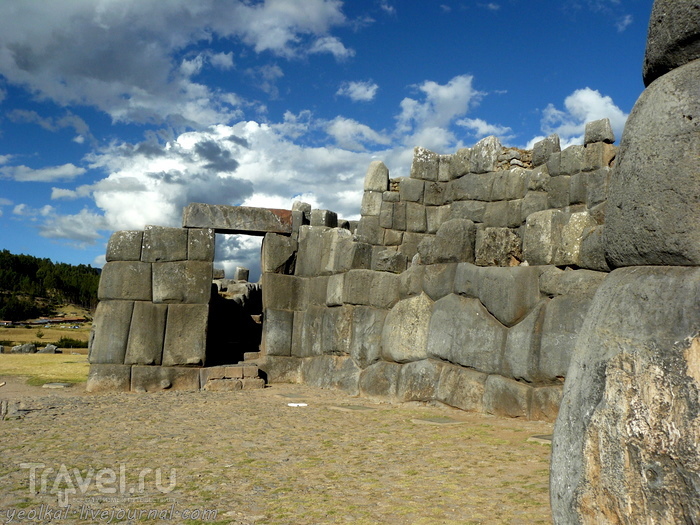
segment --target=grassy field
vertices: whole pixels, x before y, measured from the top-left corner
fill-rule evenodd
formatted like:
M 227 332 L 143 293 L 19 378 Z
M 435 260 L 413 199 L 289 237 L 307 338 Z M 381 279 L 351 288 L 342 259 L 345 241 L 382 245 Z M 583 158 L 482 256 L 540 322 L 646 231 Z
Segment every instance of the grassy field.
M 29 343 L 35 343 L 39 346 L 44 346 L 49 343 L 55 343 L 63 337 L 88 342 L 91 326 L 89 323 L 84 323 L 81 327 L 76 329 L 68 328 L 61 328 L 57 326 L 43 327 L 38 327 L 34 326 L 29 328 L 19 327 L 6 327 L 0 328 L 0 344 L 11 347 L 15 345 Z M 76 349 L 77 352 L 86 353 L 86 349 Z
M 30 385 L 36 386 L 52 382 L 81 383 L 86 381 L 89 367 L 86 355 L 62 354 L 0 354 L 0 375 L 23 376 L 27 377 Z

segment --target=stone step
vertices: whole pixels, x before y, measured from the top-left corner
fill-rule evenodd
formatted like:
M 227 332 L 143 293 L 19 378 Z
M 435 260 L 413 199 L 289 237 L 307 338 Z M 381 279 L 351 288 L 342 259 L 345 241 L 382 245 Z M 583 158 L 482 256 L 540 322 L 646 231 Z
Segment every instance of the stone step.
M 248 363 L 247 362 L 256 360 L 260 358 L 261 357 L 261 353 L 260 351 L 256 351 L 254 352 L 245 352 L 244 355 L 244 362 Z

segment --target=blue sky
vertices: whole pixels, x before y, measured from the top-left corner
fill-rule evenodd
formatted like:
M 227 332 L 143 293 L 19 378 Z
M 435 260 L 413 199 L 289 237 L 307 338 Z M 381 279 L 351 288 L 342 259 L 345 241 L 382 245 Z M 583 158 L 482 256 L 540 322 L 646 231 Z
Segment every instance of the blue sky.
M 146 224 L 180 226 L 182 208 L 189 202 L 290 208 L 294 199 L 337 212 L 346 219 L 358 217 L 364 173 L 372 159 L 385 161 L 393 178 L 408 175 L 414 145 L 447 154 L 494 134 L 506 145 L 524 147 L 551 133 L 559 133 L 563 146 L 581 142 L 585 122 L 608 117 L 619 140 L 626 118 L 642 90 L 641 67 L 652 0 L 179 0 L 157 1 L 129 0 L 3 0 L 0 4 L 0 248 L 75 264 L 101 266 L 108 236 L 115 230 L 143 228 Z M 254 239 L 222 236 L 217 245 L 218 264 L 229 269 L 237 265 L 256 267 L 260 244 Z

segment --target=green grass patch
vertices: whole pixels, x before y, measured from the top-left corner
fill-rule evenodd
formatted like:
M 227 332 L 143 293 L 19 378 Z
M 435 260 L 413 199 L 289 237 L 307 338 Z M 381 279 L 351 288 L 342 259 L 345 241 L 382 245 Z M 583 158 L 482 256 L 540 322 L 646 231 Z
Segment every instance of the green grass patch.
M 86 355 L 44 354 L 0 354 L 0 374 L 14 376 L 26 376 L 28 385 L 40 386 L 46 383 L 55 382 L 63 382 L 76 384 L 86 382 L 89 366 Z

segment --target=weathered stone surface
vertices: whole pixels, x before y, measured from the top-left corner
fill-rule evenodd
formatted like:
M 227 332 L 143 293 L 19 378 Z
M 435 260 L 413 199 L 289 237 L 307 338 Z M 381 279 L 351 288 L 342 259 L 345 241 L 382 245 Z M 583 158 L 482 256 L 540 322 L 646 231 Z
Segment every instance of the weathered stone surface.
M 586 197 L 585 202 L 590 209 L 607 200 L 608 196 L 608 190 L 611 172 L 611 168 L 606 167 L 593 171 L 589 172 L 587 179 Z
M 136 231 L 130 230 L 128 231 L 116 231 L 111 235 L 107 245 L 106 254 L 106 262 L 117 261 L 141 261 L 141 252 L 143 240 L 143 231 L 139 230 Z
M 301 368 L 302 360 L 295 357 L 267 356 L 264 361 L 260 363 L 260 369 L 265 375 L 268 381 L 272 383 L 297 383 L 301 381 Z
M 386 191 L 384 192 L 383 193 L 383 201 L 386 202 L 391 203 L 395 203 L 400 201 L 400 195 L 399 191 Z
M 350 395 L 359 395 L 359 384 L 360 370 L 348 356 L 343 357 L 328 355 L 324 355 L 305 359 L 304 358 L 301 368 L 301 375 L 303 383 L 322 388 L 332 388 L 341 390 Z
M 392 228 L 396 230 L 402 231 L 406 231 L 406 202 L 397 202 L 394 206 L 393 224 Z
M 292 212 L 288 210 L 271 209 L 236 206 L 214 205 L 199 203 L 191 203 L 183 211 L 183 228 L 212 228 L 218 233 L 239 233 L 251 235 L 263 235 L 267 233 L 273 233 L 292 234 Z
M 181 365 L 190 365 L 201 366 L 205 365 L 206 355 L 206 343 L 208 327 L 209 304 L 172 304 L 168 306 L 162 365 L 166 367 Z
M 563 385 L 548 385 L 550 386 L 533 387 L 532 392 L 531 403 L 529 419 L 543 421 L 554 422 L 557 417 L 563 393 Z
M 363 306 L 356 306 L 352 312 L 352 333 L 349 350 L 351 356 L 360 368 L 365 368 L 379 360 L 381 348 L 381 338 L 384 322 L 388 312 L 386 310 Z
M 379 161 L 372 161 L 369 166 L 364 181 L 364 191 L 384 192 L 388 190 L 389 184 L 389 170 L 383 162 Z
M 411 232 L 405 232 L 403 238 L 401 246 L 399 247 L 399 251 L 405 255 L 409 260 L 413 261 L 413 257 L 418 253 L 418 246 L 424 239 L 432 237 L 431 235 Z
M 583 166 L 583 156 L 584 146 L 580 145 L 572 145 L 561 151 L 560 170 L 559 175 L 573 175 L 576 173 L 580 172 Z
M 481 302 L 491 314 L 503 324 L 507 326 L 513 326 L 526 316 L 540 300 L 539 279 L 539 271 L 536 267 L 522 266 L 497 268 L 491 267 L 482 269 L 479 274 L 478 289 L 478 296 Z
M 485 373 L 499 373 L 501 369 L 501 359 L 508 330 L 491 316 L 478 300 L 451 294 L 441 299 L 435 303 L 430 321 L 427 342 L 427 353 L 430 357 L 469 367 Z
M 263 331 L 262 348 L 265 354 L 271 356 L 291 356 L 291 347 L 294 315 L 293 311 L 270 309 L 266 309 L 264 316 Z
M 379 216 L 381 210 L 383 199 L 383 193 L 376 191 L 364 191 L 361 206 L 361 216 Z
M 212 379 L 204 383 L 201 390 L 216 392 L 227 392 L 243 390 L 243 379 Z
M 588 176 L 589 174 L 585 172 L 580 172 L 571 176 L 570 180 L 569 195 L 569 200 L 570 204 L 585 204 L 587 196 Z
M 652 10 L 649 24 L 643 68 L 643 78 L 645 86 L 649 86 L 657 78 L 678 67 L 700 58 L 700 10 L 694 1 L 686 0 L 655 0 Z
M 586 145 L 584 152 L 584 158 L 583 171 L 591 171 L 610 167 L 617 154 L 617 149 L 614 145 L 602 142 L 595 143 Z
M 371 268 L 373 270 L 382 272 L 401 273 L 407 268 L 408 262 L 407 257 L 403 254 L 394 250 L 379 250 L 373 256 Z
M 24 343 L 26 344 L 17 345 L 13 346 L 10 351 L 11 354 L 30 354 L 37 353 L 37 346 L 33 343 Z
M 379 226 L 383 228 L 393 228 L 394 222 L 393 222 L 395 203 L 383 201 L 381 205 L 379 217 Z
M 356 233 L 356 237 L 358 241 L 372 245 L 383 245 L 383 228 L 379 225 L 379 216 L 365 216 L 360 219 Z M 405 227 L 405 216 L 404 218 L 404 229 Z
M 328 281 L 329 283 L 330 276 L 319 276 L 319 277 L 304 279 L 306 291 L 306 300 L 308 305 L 318 305 L 325 306 L 327 299 Z
M 338 220 L 337 213 L 329 210 L 317 209 L 312 209 L 310 213 L 310 226 L 323 227 L 336 228 L 338 225 Z
M 522 247 L 522 239 L 512 230 L 508 228 L 499 228 L 488 227 L 477 230 L 475 246 L 475 263 L 480 266 L 511 266 L 516 265 L 523 260 Z
M 326 306 L 341 306 L 344 302 L 345 276 L 346 274 L 342 273 L 329 276 L 327 288 Z
M 124 364 L 127 344 L 134 303 L 130 301 L 100 301 L 97 306 L 93 322 L 88 360 L 92 364 Z
M 487 202 L 484 218 L 484 224 L 488 227 L 509 227 L 509 207 L 510 203 L 506 201 Z M 520 215 L 518 212 L 517 219 L 518 223 L 515 225 L 519 227 Z
M 441 206 L 447 203 L 449 190 L 449 186 L 447 182 L 426 182 L 424 192 L 424 204 L 431 206 Z
M 543 378 L 539 372 L 540 350 L 545 308 L 547 300 L 543 300 L 521 321 L 516 325 L 511 327 L 508 331 L 502 363 L 502 375 L 518 380 L 524 380 L 530 382 L 538 381 Z
M 425 233 L 427 230 L 427 225 L 426 208 L 422 204 L 411 202 L 406 202 L 406 230 L 410 232 Z
M 487 202 L 467 200 L 465 201 L 457 201 L 452 203 L 450 207 L 450 219 L 467 219 L 476 222 L 483 222 L 487 203 Z
M 56 345 L 52 344 L 47 344 L 45 347 L 38 350 L 37 353 L 44 354 L 53 354 L 60 353 L 58 348 Z
M 145 228 L 143 236 L 143 244 L 141 256 L 141 261 L 150 263 L 157 262 L 182 261 L 187 260 L 188 236 L 188 229 L 156 226 L 149 225 Z
M 296 251 L 299 245 L 292 237 L 276 234 L 269 233 L 265 235 L 262 246 L 261 265 L 261 273 L 270 273 L 293 274 L 296 266 Z
M 323 354 L 332 355 L 348 355 L 350 352 L 350 345 L 352 334 L 353 307 L 348 305 L 330 308 L 326 308 L 323 314 L 322 327 L 321 333 L 316 335 L 321 337 L 322 341 L 322 350 Z
M 479 141 L 472 149 L 470 160 L 470 171 L 475 174 L 491 172 L 495 171 L 497 164 L 498 158 L 503 147 L 497 137 L 493 136 L 489 136 Z
M 423 275 L 423 282 L 422 287 L 424 291 L 434 302 L 453 292 L 455 275 L 457 266 L 457 263 L 442 263 L 426 266 Z
M 453 155 L 439 155 L 438 174 L 438 181 L 442 182 L 446 182 L 452 179 L 450 174 L 451 168 L 451 164 Z
M 160 366 L 147 366 L 133 365 L 131 371 L 131 390 L 137 392 L 149 392 L 167 390 L 196 391 L 200 389 L 199 369 L 195 368 Z
M 553 260 L 553 264 L 562 266 L 567 265 L 578 265 L 579 261 L 581 245 L 584 231 L 588 228 L 597 226 L 597 222 L 593 218 L 586 210 L 582 212 L 573 213 L 569 216 L 561 231 L 561 239 Z
M 418 265 L 411 266 L 399 276 L 399 298 L 404 299 L 411 296 L 419 295 L 422 291 L 423 274 L 426 266 Z
M 122 364 L 90 364 L 86 386 L 86 391 L 90 393 L 111 392 L 128 392 L 131 388 L 131 366 Z
M 418 179 L 430 181 L 438 181 L 439 159 L 439 155 L 431 151 L 421 147 L 415 147 L 410 174 L 411 179 Z
M 452 201 L 472 200 L 479 201 L 491 201 L 491 194 L 494 178 L 492 173 L 485 173 L 481 174 L 470 174 L 450 182 L 450 193 Z
M 135 261 L 113 261 L 105 264 L 102 270 L 98 291 L 98 297 L 99 301 L 112 300 L 131 300 L 150 301 L 152 297 L 152 264 Z
M 556 296 L 547 304 L 542 329 L 539 371 L 543 378 L 550 380 L 566 377 L 578 336 L 592 300 L 591 295 L 576 296 L 572 295 Z
M 570 204 L 570 175 L 560 175 L 555 177 L 551 177 L 546 183 L 546 187 L 548 198 L 548 208 L 564 208 Z
M 213 266 L 212 262 L 198 261 L 179 261 L 173 262 L 153 263 L 153 302 L 160 303 L 171 303 L 204 304 L 208 303 L 211 297 Z
M 611 177 L 604 236 L 608 262 L 611 267 L 638 265 L 700 265 L 700 180 L 697 167 L 697 159 L 700 154 L 700 135 L 698 131 L 700 110 L 700 97 L 697 90 L 697 80 L 700 76 L 700 59 L 672 70 L 648 87 L 641 95 L 627 121 L 620 146 L 615 168 Z
M 546 210 L 531 214 L 527 219 L 523 235 L 523 256 L 530 265 L 544 265 L 551 264 L 554 259 L 556 252 L 561 240 L 561 232 L 567 217 L 561 210 Z
M 205 261 L 213 262 L 215 255 L 215 231 L 210 228 L 192 228 L 188 230 L 188 240 L 187 257 L 190 260 Z
M 549 177 L 555 177 L 561 174 L 560 166 L 561 168 L 561 152 L 552 153 L 546 163 L 546 167 L 547 173 Z
M 555 427 L 552 452 L 551 487 L 552 512 L 556 523 L 694 523 L 700 515 L 700 500 L 696 481 L 700 475 L 697 451 L 697 432 L 700 416 L 698 405 L 700 338 L 700 268 L 636 267 L 613 271 L 597 292 L 581 332 L 564 388 L 564 395 Z
M 397 399 L 404 402 L 413 401 L 429 401 L 435 399 L 441 372 L 444 364 L 433 360 L 426 359 L 420 361 L 408 363 L 401 367 L 397 388 Z
M 431 264 L 455 262 L 473 262 L 476 228 L 473 222 L 465 219 L 452 219 L 443 223 L 434 237 L 428 237 L 421 242 L 418 247 L 422 264 Z
M 157 304 L 139 301 L 134 304 L 124 364 L 161 365 L 164 340 L 167 310 L 168 306 L 164 304 Z
M 566 272 L 555 267 L 551 267 L 541 273 L 540 278 L 540 289 L 542 293 L 550 296 L 565 295 L 593 295 L 609 273 L 582 269 L 574 270 L 567 269 Z
M 425 182 L 423 180 L 413 179 L 400 179 L 399 190 L 401 201 L 423 203 Z
M 443 206 L 426 206 L 426 224 L 428 233 L 436 233 L 442 224 L 451 218 L 451 205 L 447 205 Z
M 532 155 L 532 162 L 535 167 L 546 163 L 552 154 L 560 151 L 560 141 L 558 135 L 554 134 L 534 144 Z
M 493 374 L 488 376 L 486 380 L 483 401 L 483 407 L 485 412 L 499 416 L 510 417 L 520 417 L 527 418 L 530 413 L 530 408 L 532 392 L 533 388 L 524 383 Z
M 608 118 L 598 120 L 589 122 L 585 124 L 584 145 L 587 146 L 593 143 L 601 142 L 611 144 L 615 142 L 614 134 L 610 122 Z
M 452 180 L 461 177 L 469 172 L 471 167 L 471 148 L 461 148 L 452 155 L 449 172 L 449 178 Z
M 454 292 L 455 294 L 469 297 L 478 298 L 478 282 L 480 273 L 482 269 L 470 263 L 459 263 L 455 271 Z
M 578 265 L 582 268 L 604 272 L 609 272 L 610 269 L 605 258 L 605 247 L 603 241 L 603 226 L 598 226 L 585 229 L 582 236 Z
M 322 355 L 323 351 L 323 343 L 321 335 L 323 328 L 323 320 L 326 308 L 320 306 L 312 305 L 307 308 L 302 319 L 303 323 L 301 327 L 301 346 L 293 345 L 292 350 L 292 355 L 299 357 L 306 357 Z M 297 324 L 295 317 L 295 325 Z
M 383 361 L 379 361 L 362 370 L 359 380 L 359 388 L 362 395 L 369 398 L 395 400 L 396 396 L 397 388 L 402 365 L 396 363 Z
M 391 310 L 386 317 L 382 332 L 382 344 L 381 355 L 384 360 L 402 363 L 424 359 L 427 357 L 427 344 L 430 319 L 433 303 L 424 293 L 398 302 Z
M 294 276 L 278 274 L 273 274 L 263 273 L 262 278 L 263 308 L 267 309 L 288 310 L 299 310 L 305 308 L 307 301 L 304 284 L 305 279 Z
M 436 399 L 448 405 L 467 411 L 483 412 L 483 400 L 484 388 L 487 374 L 463 367 L 446 364 L 442 367 L 436 394 Z

